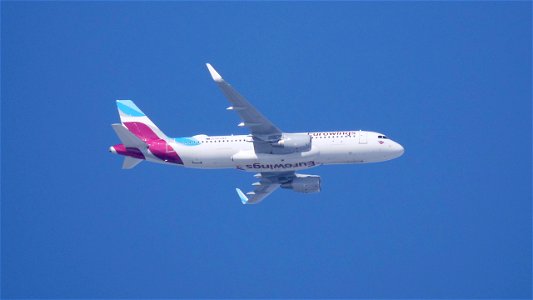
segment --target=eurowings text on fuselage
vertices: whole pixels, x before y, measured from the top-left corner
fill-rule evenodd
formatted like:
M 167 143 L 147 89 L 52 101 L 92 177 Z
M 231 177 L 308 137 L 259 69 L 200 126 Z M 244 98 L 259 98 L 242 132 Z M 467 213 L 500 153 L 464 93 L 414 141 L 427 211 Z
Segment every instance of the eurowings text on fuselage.
M 125 156 L 122 168 L 131 169 L 144 160 L 164 164 L 203 169 L 234 168 L 255 173 L 259 181 L 253 184 L 255 190 L 245 194 L 238 188 L 237 192 L 244 205 L 258 203 L 279 187 L 305 193 L 320 192 L 320 176 L 295 173 L 298 171 L 328 164 L 354 164 L 386 161 L 400 156 L 405 152 L 401 145 L 380 133 L 360 130 L 350 131 L 289 133 L 283 132 L 265 117 L 232 87 L 224 81 L 211 65 L 207 64 L 212 77 L 232 105 L 226 109 L 237 112 L 243 121 L 239 126 L 250 128 L 251 135 L 209 136 L 203 134 L 190 137 L 169 138 L 130 100 L 116 100 L 121 122 L 112 126 L 122 143 L 109 147 L 110 152 Z

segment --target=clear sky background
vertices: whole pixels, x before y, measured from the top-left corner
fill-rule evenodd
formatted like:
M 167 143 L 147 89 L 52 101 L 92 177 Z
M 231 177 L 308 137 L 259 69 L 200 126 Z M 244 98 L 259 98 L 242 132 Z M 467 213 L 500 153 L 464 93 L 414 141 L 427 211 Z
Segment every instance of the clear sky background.
M 2 220 L 2 296 L 6 298 L 196 297 L 531 298 L 531 181 L 531 2 L 425 2 L 247 3 L 121 2 L 99 3 L 49 2 L 2 2 L 1 22 Z M 378 164 L 321 167 L 305 172 L 322 176 L 323 192 L 311 196 L 281 189 L 257 206 L 243 206 L 233 188 L 251 189 L 252 174 L 234 170 L 194 170 L 144 163 L 132 170 L 121 170 L 122 158 L 108 153 L 108 147 L 119 142 L 109 124 L 119 121 L 114 99 L 132 99 L 170 136 L 240 134 L 238 115 L 224 110 L 229 104 L 207 73 L 204 63 L 211 62 L 229 82 L 284 131 L 372 130 L 384 133 L 403 145 L 407 151 L 400 159 Z

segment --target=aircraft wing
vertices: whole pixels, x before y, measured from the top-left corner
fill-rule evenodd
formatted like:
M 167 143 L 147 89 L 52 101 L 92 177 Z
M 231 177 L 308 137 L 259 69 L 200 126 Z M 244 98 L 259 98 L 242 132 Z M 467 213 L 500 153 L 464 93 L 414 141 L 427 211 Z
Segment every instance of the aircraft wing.
M 253 191 L 245 194 L 238 188 L 236 188 L 236 190 L 243 204 L 256 204 L 260 202 L 273 192 L 278 188 L 279 188 L 280 184 L 266 184 L 268 185 L 263 185 L 257 188 Z
M 265 172 L 254 175 L 261 180 L 252 184 L 255 188 L 254 190 L 245 194 L 238 187 L 236 190 L 243 204 L 256 204 L 260 202 L 281 186 L 282 184 L 291 180 L 296 176 L 294 172 Z
M 228 110 L 236 111 L 239 115 L 243 122 L 238 125 L 241 127 L 249 127 L 255 140 L 264 141 L 277 141 L 282 134 L 282 131 L 275 125 L 265 117 L 252 105 L 229 84 L 225 81 L 215 69 L 207 62 L 207 67 L 213 79 L 233 106 L 228 107 Z

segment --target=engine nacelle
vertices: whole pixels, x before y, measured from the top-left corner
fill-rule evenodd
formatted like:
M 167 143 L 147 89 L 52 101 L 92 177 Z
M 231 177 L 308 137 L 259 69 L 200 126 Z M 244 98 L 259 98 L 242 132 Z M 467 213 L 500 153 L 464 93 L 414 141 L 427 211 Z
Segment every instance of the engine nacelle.
M 306 193 L 313 193 L 320 192 L 321 188 L 321 181 L 320 176 L 314 175 L 309 175 L 295 174 L 298 176 L 289 183 L 285 183 L 281 185 L 282 188 L 291 189 L 297 192 Z
M 305 152 L 311 150 L 312 138 L 310 135 L 303 133 L 285 133 L 280 140 L 272 144 L 275 147 L 283 148 L 289 152 Z

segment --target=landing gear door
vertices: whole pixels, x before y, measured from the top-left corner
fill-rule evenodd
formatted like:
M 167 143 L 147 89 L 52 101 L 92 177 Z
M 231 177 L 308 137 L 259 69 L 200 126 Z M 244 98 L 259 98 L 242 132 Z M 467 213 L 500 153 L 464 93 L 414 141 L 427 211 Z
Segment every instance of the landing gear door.
M 367 132 L 359 131 L 359 143 L 362 144 L 366 144 L 367 142 Z

